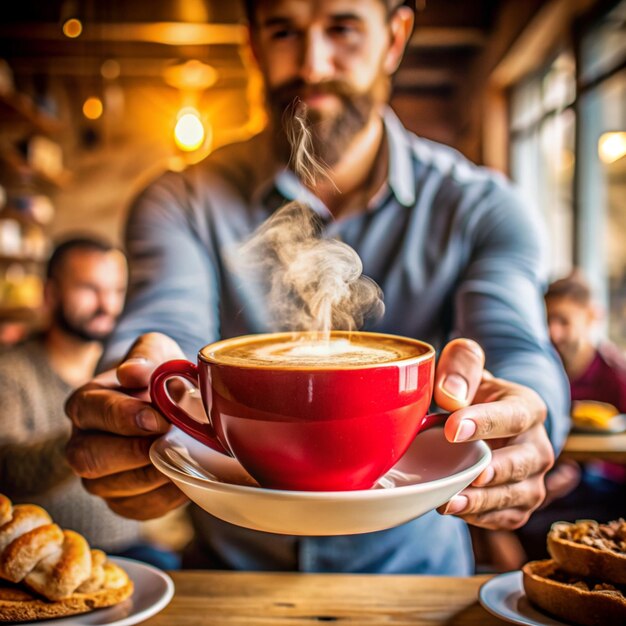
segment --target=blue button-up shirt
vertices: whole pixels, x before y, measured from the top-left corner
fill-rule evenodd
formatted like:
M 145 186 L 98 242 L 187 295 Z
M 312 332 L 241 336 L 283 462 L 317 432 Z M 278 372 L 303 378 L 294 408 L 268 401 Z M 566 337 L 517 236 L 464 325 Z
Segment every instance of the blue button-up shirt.
M 542 294 L 543 278 L 543 231 L 532 208 L 523 204 L 504 178 L 484 168 L 476 167 L 450 148 L 417 137 L 405 129 L 390 109 L 383 115 L 390 162 L 387 181 L 361 212 L 335 220 L 321 200 L 305 189 L 291 173 L 274 163 L 267 134 L 261 134 L 250 141 L 225 147 L 182 173 L 165 173 L 138 197 L 128 217 L 127 243 L 131 272 L 129 297 L 124 314 L 105 353 L 105 364 L 120 359 L 139 334 L 159 330 L 175 339 L 192 361 L 200 347 L 220 338 L 275 330 L 259 296 L 248 292 L 227 268 L 226 252 L 247 236 L 276 209 L 291 199 L 305 200 L 323 219 L 327 236 L 337 237 L 355 249 L 363 261 L 364 273 L 374 279 L 384 291 L 385 316 L 367 329 L 423 339 L 439 349 L 453 336 L 473 337 L 485 350 L 488 369 L 496 375 L 531 387 L 545 400 L 549 411 L 547 428 L 555 448 L 561 448 L 567 429 L 567 381 L 547 337 Z M 467 530 L 461 519 L 432 512 L 399 527 L 371 534 L 336 537 L 291 537 L 265 534 L 232 526 L 192 507 L 198 550 L 207 566 L 241 569 L 404 573 L 469 574 L 473 565 Z

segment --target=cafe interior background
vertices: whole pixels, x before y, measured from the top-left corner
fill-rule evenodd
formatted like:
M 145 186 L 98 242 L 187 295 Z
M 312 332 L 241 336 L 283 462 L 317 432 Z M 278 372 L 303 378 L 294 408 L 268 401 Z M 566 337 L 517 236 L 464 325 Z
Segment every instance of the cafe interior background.
M 221 146 L 259 133 L 266 121 L 260 80 L 245 45 L 246 34 L 239 2 L 215 0 L 5 0 L 0 21 L 0 344 L 12 344 L 39 323 L 41 299 L 41 273 L 53 240 L 68 232 L 99 232 L 119 243 L 126 210 L 132 197 L 149 180 L 165 169 L 181 170 Z M 473 160 L 506 173 L 542 212 L 548 228 L 551 278 L 561 277 L 577 265 L 584 271 L 604 312 L 601 333 L 626 350 L 626 0 L 416 0 L 416 27 L 404 59 L 394 80 L 392 105 L 404 123 L 419 135 L 452 145 Z M 168 535 L 173 545 L 184 542 L 187 531 L 177 515 Z

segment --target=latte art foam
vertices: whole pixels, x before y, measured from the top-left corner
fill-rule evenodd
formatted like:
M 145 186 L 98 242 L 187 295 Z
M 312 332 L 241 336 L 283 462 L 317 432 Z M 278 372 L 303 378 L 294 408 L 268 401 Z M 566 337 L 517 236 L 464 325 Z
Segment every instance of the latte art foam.
M 326 362 L 331 359 L 342 364 L 353 364 L 376 363 L 390 361 L 396 359 L 401 355 L 397 352 L 389 349 L 381 349 L 353 344 L 347 338 L 327 341 L 299 343 L 295 345 L 291 342 L 260 347 L 251 356 L 253 360 L 270 364 L 275 363 L 282 363 L 286 361 L 301 364 L 315 364 L 321 362 Z
M 249 365 L 291 367 L 311 366 L 316 367 L 347 367 L 386 363 L 418 356 L 426 350 L 422 346 L 388 336 L 369 337 L 365 339 L 363 335 L 358 335 L 358 340 L 354 341 L 344 337 L 332 337 L 328 340 L 313 340 L 309 337 L 296 340 L 287 339 L 283 337 L 257 340 L 252 339 L 242 342 L 227 343 L 211 354 L 215 360 L 230 365 Z

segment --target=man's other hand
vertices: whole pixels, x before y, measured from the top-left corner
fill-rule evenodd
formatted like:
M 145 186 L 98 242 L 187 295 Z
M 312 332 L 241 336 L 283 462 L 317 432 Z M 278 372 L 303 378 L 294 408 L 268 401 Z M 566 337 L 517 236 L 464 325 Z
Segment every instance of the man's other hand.
M 73 424 L 72 434 L 67 446 L 67 459 L 74 472 L 80 476 L 87 491 L 104 499 L 112 510 L 122 516 L 142 520 L 158 517 L 186 502 L 187 497 L 150 463 L 148 452 L 151 444 L 157 436 L 167 432 L 170 425 L 158 411 L 154 410 L 149 401 L 148 388 L 150 377 L 155 368 L 166 360 L 184 358 L 182 351 L 172 339 L 159 333 L 150 333 L 140 337 L 117 368 L 103 373 L 75 391 L 66 402 L 66 412 Z
M 465 339 L 458 339 L 449 343 L 442 351 L 437 368 L 435 384 L 435 400 L 442 409 L 452 412 L 445 425 L 445 436 L 451 442 L 469 441 L 482 439 L 492 448 L 493 456 L 489 466 L 464 490 L 439 509 L 440 513 L 458 515 L 471 524 L 492 529 L 513 529 L 524 525 L 533 511 L 541 505 L 545 497 L 544 476 L 554 463 L 554 453 L 544 425 L 547 413 L 546 405 L 536 392 L 524 386 L 494 377 L 484 369 L 484 353 L 476 342 Z

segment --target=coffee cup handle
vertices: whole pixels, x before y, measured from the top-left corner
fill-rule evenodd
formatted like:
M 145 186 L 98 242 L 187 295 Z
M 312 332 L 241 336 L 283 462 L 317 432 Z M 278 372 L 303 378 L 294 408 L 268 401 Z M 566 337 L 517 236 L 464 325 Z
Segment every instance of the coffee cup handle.
M 199 422 L 188 413 L 171 398 L 167 388 L 167 381 L 174 377 L 181 377 L 198 387 L 198 367 L 193 363 L 185 359 L 167 361 L 156 368 L 151 377 L 150 384 L 150 396 L 153 403 L 166 419 L 192 437 L 216 451 L 228 456 L 232 456 L 220 443 L 211 424 Z
M 429 429 L 436 426 L 443 426 L 450 415 L 450 413 L 443 412 L 439 412 L 426 415 L 421 422 L 420 427 L 418 432 L 420 433 Z

